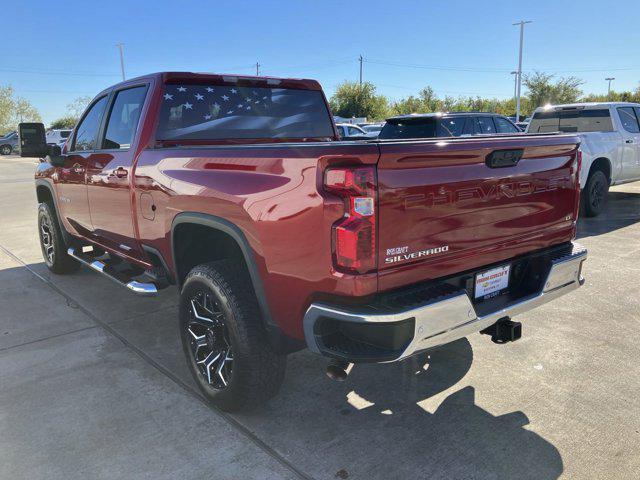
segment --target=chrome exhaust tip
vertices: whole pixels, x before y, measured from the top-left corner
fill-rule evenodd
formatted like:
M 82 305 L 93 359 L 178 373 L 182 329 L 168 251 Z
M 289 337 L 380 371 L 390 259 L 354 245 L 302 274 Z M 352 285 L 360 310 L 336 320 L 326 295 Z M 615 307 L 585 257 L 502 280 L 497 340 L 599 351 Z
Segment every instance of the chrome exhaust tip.
M 341 361 L 336 360 L 332 360 L 328 365 L 326 371 L 326 375 L 331 379 L 337 381 L 344 381 L 350 373 L 353 368 L 354 364 L 352 363 Z

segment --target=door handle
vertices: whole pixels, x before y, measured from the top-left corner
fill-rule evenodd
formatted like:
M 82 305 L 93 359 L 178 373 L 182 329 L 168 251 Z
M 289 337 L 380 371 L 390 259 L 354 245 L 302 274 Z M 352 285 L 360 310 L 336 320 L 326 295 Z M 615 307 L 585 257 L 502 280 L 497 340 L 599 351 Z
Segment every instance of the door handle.
M 118 178 L 126 178 L 128 174 L 128 172 L 125 168 L 121 167 L 118 167 L 118 168 L 114 170 L 114 175 Z
M 81 164 L 77 163 L 73 165 L 72 170 L 75 173 L 79 174 L 83 173 L 85 169 L 84 168 Z
M 634 140 L 632 139 L 627 139 L 625 142 L 625 143 L 630 144 L 634 143 Z

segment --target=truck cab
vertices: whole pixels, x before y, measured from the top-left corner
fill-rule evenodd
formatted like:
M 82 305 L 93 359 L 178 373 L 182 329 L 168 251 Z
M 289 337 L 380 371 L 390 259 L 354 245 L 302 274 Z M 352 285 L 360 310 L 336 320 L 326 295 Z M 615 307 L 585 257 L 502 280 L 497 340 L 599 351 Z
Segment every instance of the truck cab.
M 581 149 L 583 153 L 580 182 L 583 193 L 585 213 L 589 216 L 595 216 L 601 213 L 609 186 L 640 180 L 640 104 L 624 102 L 607 102 L 603 103 L 581 103 L 547 106 L 535 110 L 526 133 L 541 133 L 560 132 L 576 134 L 581 138 Z

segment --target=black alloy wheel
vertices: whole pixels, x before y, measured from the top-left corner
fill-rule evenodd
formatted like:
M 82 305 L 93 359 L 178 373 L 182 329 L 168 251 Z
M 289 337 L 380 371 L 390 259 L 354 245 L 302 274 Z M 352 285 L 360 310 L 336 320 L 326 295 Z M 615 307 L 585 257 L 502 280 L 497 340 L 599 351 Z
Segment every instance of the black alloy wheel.
M 233 353 L 225 320 L 225 316 L 217 303 L 213 298 L 212 294 L 203 289 L 195 292 L 190 296 L 188 309 L 190 318 L 185 327 L 192 355 L 191 359 L 202 376 L 202 380 L 216 390 L 224 390 L 229 384 L 233 371 Z
M 599 215 L 603 211 L 609 186 L 608 180 L 605 174 L 600 170 L 596 170 L 590 175 L 584 190 L 584 202 L 585 212 L 587 216 L 591 217 Z

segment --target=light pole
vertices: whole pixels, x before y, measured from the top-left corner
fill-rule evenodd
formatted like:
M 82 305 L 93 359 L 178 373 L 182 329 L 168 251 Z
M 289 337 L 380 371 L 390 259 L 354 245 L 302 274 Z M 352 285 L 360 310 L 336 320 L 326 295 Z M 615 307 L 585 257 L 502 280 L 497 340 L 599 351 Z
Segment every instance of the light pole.
M 524 36 L 524 25 L 532 22 L 533 21 L 528 21 L 521 20 L 521 21 L 513 24 L 514 26 L 519 24 L 520 28 L 519 58 L 518 63 L 517 77 L 516 100 L 516 121 L 520 121 L 520 109 L 521 91 L 522 69 L 523 44 Z
M 615 81 L 615 77 L 609 77 L 604 79 L 606 80 L 604 81 L 608 81 L 608 90 L 607 99 L 610 100 L 611 90 L 611 83 L 614 79 Z
M 518 76 L 517 77 L 518 72 L 517 71 L 513 71 L 509 73 L 512 75 L 514 75 L 514 100 L 517 104 L 517 94 Z M 520 120 L 516 118 L 516 122 Z
M 119 48 L 120 58 L 121 69 L 122 79 L 124 82 L 125 78 L 124 62 L 123 53 L 123 48 L 124 44 L 120 42 L 115 45 Z

